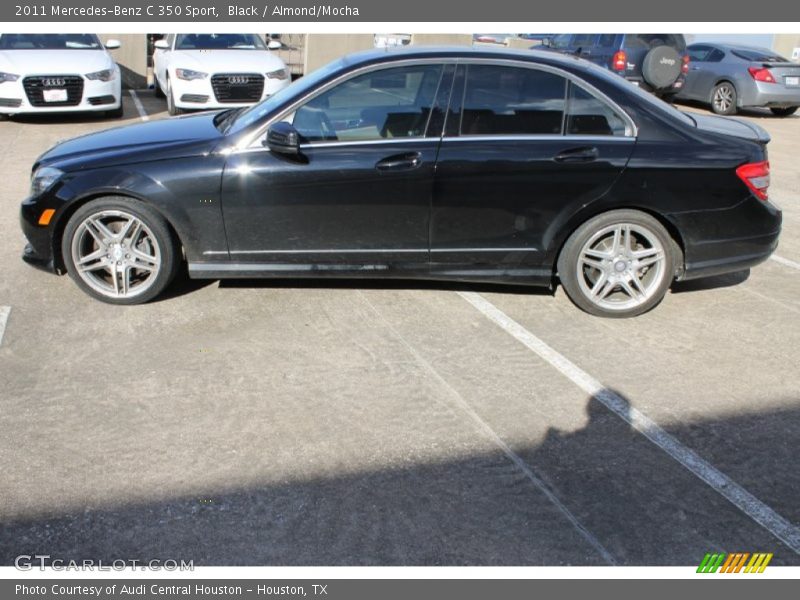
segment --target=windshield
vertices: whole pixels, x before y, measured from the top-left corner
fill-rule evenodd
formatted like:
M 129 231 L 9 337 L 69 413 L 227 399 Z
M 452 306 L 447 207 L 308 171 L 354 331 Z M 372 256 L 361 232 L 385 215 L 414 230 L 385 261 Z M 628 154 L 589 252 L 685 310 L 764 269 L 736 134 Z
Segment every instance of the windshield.
M 228 132 L 236 133 L 259 121 L 282 106 L 288 99 L 301 96 L 310 91 L 318 84 L 340 69 L 344 63 L 343 59 L 339 59 L 306 75 L 263 101 L 248 108 L 236 116 L 235 120 L 228 127 Z
M 262 39 L 257 34 L 178 34 L 176 38 L 175 46 L 175 50 L 265 50 L 266 47 Z
M 789 60 L 771 51 L 764 49 L 735 49 L 730 52 L 736 56 L 745 60 L 754 62 L 771 63 L 777 63 L 790 62 Z
M 96 34 L 0 34 L 0 50 L 72 50 L 101 49 L 102 45 Z

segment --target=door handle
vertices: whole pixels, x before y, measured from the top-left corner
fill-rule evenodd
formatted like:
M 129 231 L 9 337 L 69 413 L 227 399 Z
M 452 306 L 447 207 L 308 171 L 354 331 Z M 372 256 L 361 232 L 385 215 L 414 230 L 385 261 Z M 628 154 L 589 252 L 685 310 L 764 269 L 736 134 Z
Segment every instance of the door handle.
M 422 158 L 421 153 L 417 152 L 407 153 L 389 156 L 377 162 L 375 168 L 380 171 L 390 171 L 409 170 L 417 168 L 422 164 Z
M 553 159 L 557 162 L 567 163 L 572 162 L 588 162 L 596 160 L 600 154 L 596 147 L 579 147 L 565 150 L 556 155 Z

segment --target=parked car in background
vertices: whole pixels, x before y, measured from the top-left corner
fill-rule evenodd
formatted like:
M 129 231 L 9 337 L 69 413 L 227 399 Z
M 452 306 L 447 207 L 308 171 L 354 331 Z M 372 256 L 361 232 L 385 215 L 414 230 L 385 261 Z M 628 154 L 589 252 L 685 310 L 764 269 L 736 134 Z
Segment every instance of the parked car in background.
M 57 145 L 35 160 L 30 196 L 21 204 L 21 223 L 28 241 L 24 259 L 54 272 L 68 272 L 80 288 L 97 299 L 116 304 L 136 304 L 152 299 L 166 288 L 185 259 L 192 278 L 266 277 L 285 278 L 364 277 L 511 283 L 549 287 L 559 280 L 574 303 L 594 315 L 630 317 L 651 309 L 663 298 L 673 281 L 742 270 L 765 260 L 777 246 L 782 212 L 768 200 L 767 133 L 755 124 L 706 115 L 688 116 L 594 64 L 549 52 L 411 47 L 351 54 L 298 80 L 288 89 L 244 111 L 229 110 L 147 122 L 79 137 Z
M 258 34 L 220 34 L 170 34 L 155 43 L 154 62 L 157 95 L 166 96 L 169 114 L 175 115 L 187 110 L 212 109 L 248 106 L 269 97 L 288 85 L 291 80 L 290 73 L 283 61 L 270 51 L 282 47 L 279 41 L 271 40 L 268 46 Z
M 636 85 L 668 101 L 683 87 L 685 75 L 688 71 L 689 56 L 686 51 L 686 41 L 682 34 L 623 34 L 605 33 L 603 34 L 564 34 L 556 35 L 546 43 L 547 47 L 558 52 L 573 54 L 602 66 L 624 77 Z
M 32 34 L 2 33 L 0 37 L 0 118 L 7 118 L 12 115 L 63 112 L 104 111 L 108 117 L 119 118 L 123 115 L 120 70 L 108 50 L 121 47 L 118 40 L 108 40 L 104 46 L 96 34 Z
M 800 105 L 800 64 L 794 63 L 770 50 L 762 48 L 726 44 L 698 43 L 687 47 L 692 62 L 683 88 L 677 97 L 684 100 L 694 100 L 709 104 L 715 113 L 723 115 L 733 115 L 741 108 L 760 107 L 768 108 L 777 116 L 785 117 L 795 113 Z

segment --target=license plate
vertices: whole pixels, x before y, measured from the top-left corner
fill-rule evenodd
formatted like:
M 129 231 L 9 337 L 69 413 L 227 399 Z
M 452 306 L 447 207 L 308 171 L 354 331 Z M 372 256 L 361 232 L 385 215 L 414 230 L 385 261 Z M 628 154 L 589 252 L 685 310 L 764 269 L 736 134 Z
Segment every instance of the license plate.
M 793 76 L 789 77 L 785 77 L 785 85 L 788 86 L 800 86 L 800 76 Z
M 43 98 L 45 102 L 64 102 L 68 100 L 68 95 L 66 89 L 43 89 Z

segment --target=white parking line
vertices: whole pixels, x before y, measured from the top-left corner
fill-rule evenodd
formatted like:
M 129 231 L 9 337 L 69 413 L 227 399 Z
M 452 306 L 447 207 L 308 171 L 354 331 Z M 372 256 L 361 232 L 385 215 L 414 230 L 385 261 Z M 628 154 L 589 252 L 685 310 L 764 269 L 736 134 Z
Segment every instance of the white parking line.
M 472 408 L 458 391 L 438 373 L 431 363 L 425 359 L 377 309 L 364 294 L 359 291 L 359 295 L 379 319 L 406 348 L 413 357 L 448 393 L 460 410 L 470 418 L 481 432 L 498 447 L 506 456 L 545 496 L 564 516 L 576 530 L 602 557 L 610 565 L 617 565 L 615 559 L 603 545 L 555 495 L 541 478 L 537 476 L 530 466 L 515 452 L 505 442 Z
M 135 106 L 139 114 L 142 121 L 149 121 L 149 117 L 146 112 L 135 90 L 128 90 L 133 100 Z
M 3 338 L 10 313 L 12 307 L 6 306 L 0 306 L 0 345 L 2 345 Z
M 666 453 L 728 500 L 748 516 L 783 542 L 796 553 L 800 555 L 800 529 L 783 517 L 664 430 L 648 417 L 630 405 L 616 393 L 607 389 L 597 380 L 548 345 L 476 292 L 459 292 L 460 296 L 472 305 L 485 316 L 554 367 L 584 391 L 599 401 Z
M 771 260 L 788 267 L 793 268 L 800 271 L 800 263 L 778 256 L 774 254 L 770 256 Z

